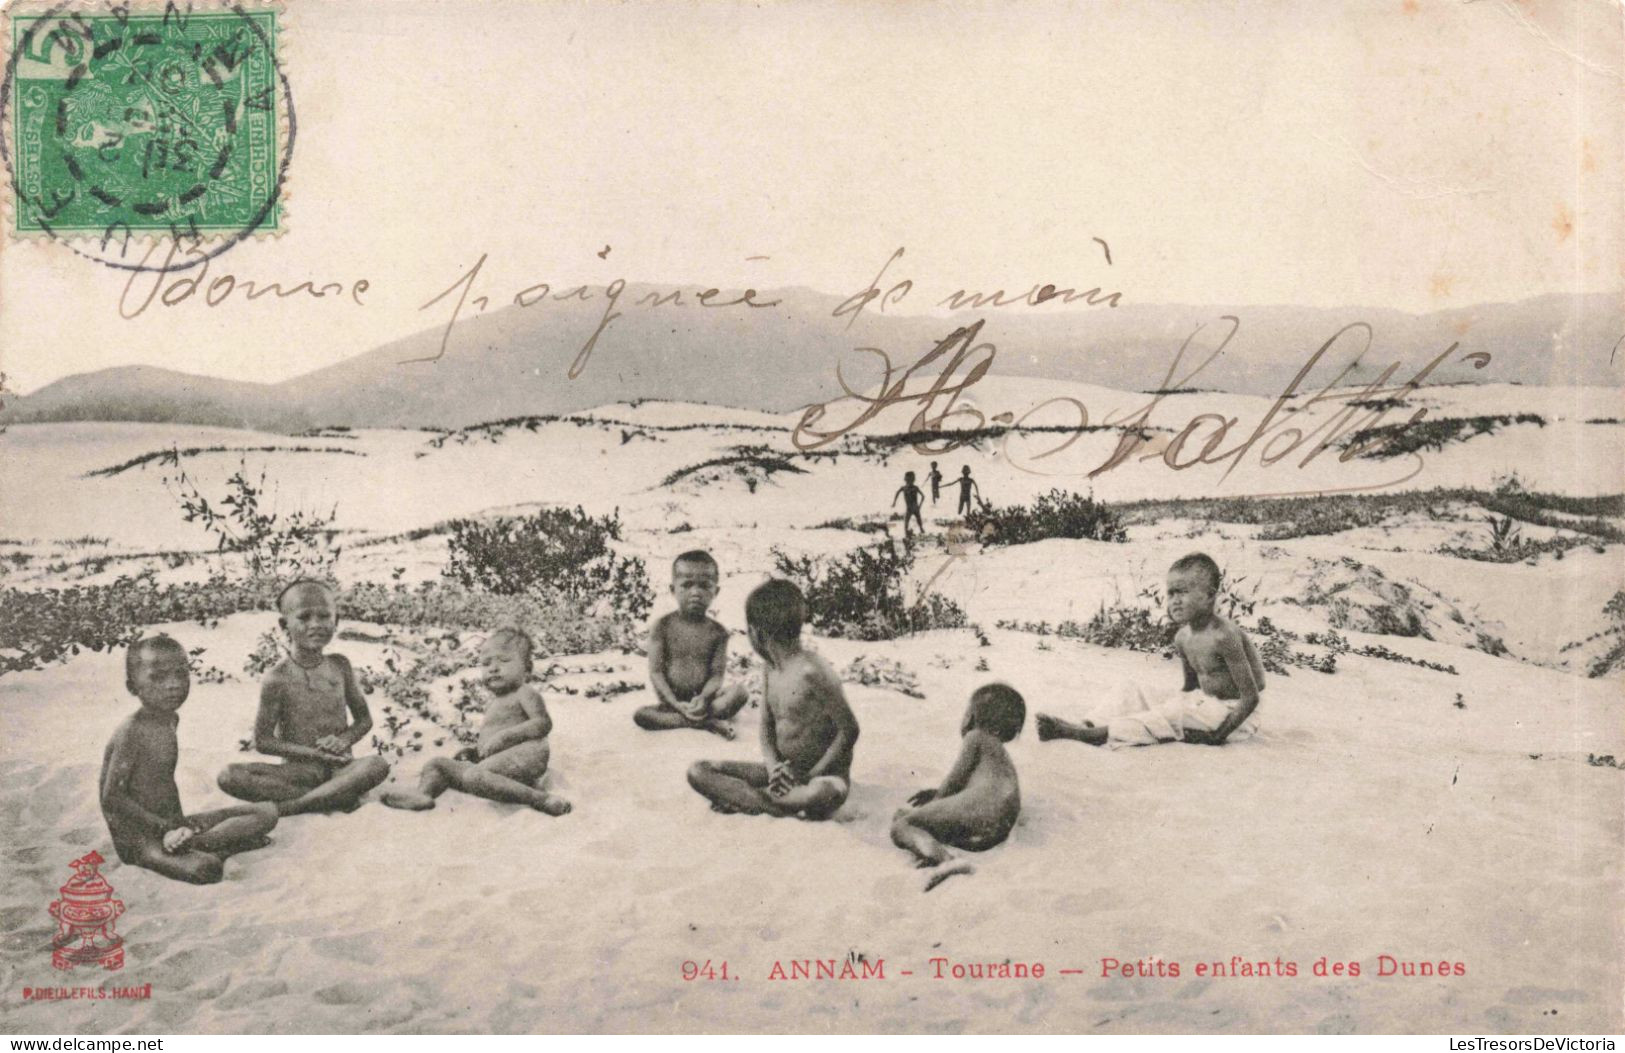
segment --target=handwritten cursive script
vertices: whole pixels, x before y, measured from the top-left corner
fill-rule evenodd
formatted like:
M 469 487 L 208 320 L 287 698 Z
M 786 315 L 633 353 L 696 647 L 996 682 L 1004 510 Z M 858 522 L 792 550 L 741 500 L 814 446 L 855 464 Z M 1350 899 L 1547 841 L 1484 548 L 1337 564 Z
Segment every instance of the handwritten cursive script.
M 568 371 L 569 379 L 577 379 L 586 367 L 600 338 L 612 323 L 621 317 L 620 300 L 628 285 L 624 279 L 616 279 L 601 287 L 580 285 L 556 291 L 548 282 L 537 282 L 512 294 L 510 304 L 522 308 L 534 308 L 546 303 L 573 300 L 588 302 L 603 297 L 605 304 L 597 325 L 579 349 Z M 425 310 L 455 295 L 456 299 L 444 328 L 439 348 L 435 354 L 404 360 L 402 364 L 437 361 L 446 354 L 453 331 L 467 308 L 473 314 L 483 313 L 491 306 L 491 298 L 484 294 L 471 296 L 489 254 L 482 254 L 466 272 L 444 290 L 422 305 L 418 310 Z M 764 308 L 779 305 L 779 300 L 757 301 L 757 289 L 749 288 L 733 299 L 718 300 L 723 290 L 703 287 L 697 292 L 689 292 L 690 301 L 683 300 L 685 290 L 653 291 L 636 298 L 633 305 L 651 308 L 683 306 L 689 301 L 705 308 L 751 307 Z
M 148 264 L 163 242 L 151 244 L 135 269 L 131 270 L 118 302 L 119 316 L 132 320 L 144 313 L 156 299 L 163 307 L 175 307 L 197 296 L 207 308 L 215 308 L 238 293 L 248 302 L 270 295 L 281 301 L 293 297 L 306 300 L 347 299 L 357 306 L 366 306 L 361 297 L 371 286 L 366 278 L 318 283 L 307 279 L 284 289 L 282 282 L 267 282 L 239 277 L 231 273 L 218 274 L 210 281 L 209 272 L 213 260 L 196 239 L 183 249 L 180 239 L 169 239 L 167 251 L 160 266 L 148 269 Z
M 1170 470 L 1183 471 L 1200 466 L 1225 466 L 1221 483 L 1255 450 L 1258 464 L 1267 469 L 1288 461 L 1302 470 L 1332 449 L 1342 464 L 1398 441 L 1405 428 L 1424 419 L 1429 411 L 1419 407 L 1402 423 L 1379 428 L 1384 418 L 1460 348 L 1454 343 L 1431 359 L 1402 384 L 1387 386 L 1401 366 L 1394 362 L 1364 388 L 1343 386 L 1372 341 L 1372 326 L 1361 321 L 1342 327 L 1311 354 L 1261 419 L 1247 431 L 1238 417 L 1209 412 L 1192 415 L 1161 445 L 1153 443 L 1153 417 L 1169 393 L 1185 388 L 1230 346 L 1241 325 L 1238 317 L 1222 316 L 1223 331 L 1217 345 L 1185 373 L 1180 368 L 1207 324 L 1197 326 L 1176 352 L 1161 382 L 1143 406 L 1093 422 L 1086 404 L 1068 395 L 1047 399 L 1018 414 L 1009 410 L 991 415 L 959 399 L 990 371 L 999 349 L 981 338 L 985 320 L 956 329 L 906 368 L 896 367 L 884 349 L 863 346 L 854 350 L 880 361 L 879 383 L 861 390 L 853 385 L 838 362 L 836 372 L 843 396 L 805 408 L 791 438 L 801 451 L 825 447 L 869 423 L 890 406 L 916 405 L 906 437 L 921 455 L 942 454 L 972 442 L 993 438 L 1003 442 L 1008 464 L 1031 474 L 1095 478 L 1128 462 L 1160 461 Z M 1070 471 L 1031 466 L 1065 452 L 1088 433 L 1113 431 L 1119 438 L 1108 456 L 1094 467 Z M 1302 393 L 1308 376 L 1349 336 L 1364 338 L 1352 361 L 1305 400 Z M 1321 494 L 1385 488 L 1408 481 L 1422 471 L 1422 457 L 1410 450 L 1411 465 L 1406 475 L 1377 484 L 1301 491 Z M 1056 433 L 1066 436 L 1056 444 L 1032 454 L 1012 447 L 1011 439 Z M 1331 410 L 1317 426 L 1308 427 L 1309 411 L 1317 406 Z M 1034 419 L 1049 420 L 1057 407 L 1070 418 L 1061 423 L 1030 424 Z M 1468 355 L 1480 369 L 1488 361 L 1485 352 Z M 833 419 L 839 410 L 848 411 L 838 424 Z

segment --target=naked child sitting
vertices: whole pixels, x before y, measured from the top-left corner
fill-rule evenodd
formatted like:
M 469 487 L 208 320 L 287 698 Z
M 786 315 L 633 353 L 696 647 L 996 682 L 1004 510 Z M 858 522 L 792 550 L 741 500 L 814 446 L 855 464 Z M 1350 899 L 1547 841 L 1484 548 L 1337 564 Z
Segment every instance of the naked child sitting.
M 1019 693 L 1004 683 L 989 683 L 973 692 L 961 725 L 961 748 L 954 764 L 938 788 L 919 791 L 895 814 L 891 832 L 894 843 L 912 854 L 920 867 L 936 867 L 952 857 L 949 847 L 980 852 L 1002 843 L 1013 829 L 1021 809 L 1017 771 L 1004 744 L 1017 738 L 1025 722 L 1025 701 Z
M 719 591 L 719 569 L 714 557 L 701 549 L 680 554 L 673 563 L 671 591 L 678 609 L 661 617 L 652 625 L 648 652 L 650 685 L 658 704 L 635 710 L 634 723 L 647 730 L 700 729 L 731 739 L 736 734 L 730 721 L 746 703 L 749 696 L 741 684 L 725 687 L 728 635 L 727 629 L 707 614 Z
M 473 753 L 464 752 L 453 758 L 433 758 L 423 767 L 417 791 L 389 791 L 382 795 L 383 803 L 396 809 L 425 810 L 435 807 L 436 799 L 449 788 L 490 800 L 525 805 L 554 817 L 571 811 L 569 802 L 540 788 L 551 756 L 548 738 L 553 725 L 540 694 L 527 682 L 532 666 L 533 641 L 521 629 L 500 629 L 485 643 L 480 656 L 484 685 L 492 694 Z
M 720 812 L 826 819 L 834 815 L 849 795 L 852 756 L 859 729 L 835 672 L 824 660 L 804 650 L 799 636 L 806 618 L 804 597 L 799 589 L 789 581 L 774 580 L 757 587 L 746 600 L 747 629 L 752 646 L 764 660 L 761 732 L 762 763 L 736 761 L 698 762 L 689 769 L 688 782 Z
M 196 884 L 218 883 L 223 877 L 223 859 L 233 854 L 265 846 L 278 818 L 269 804 L 241 805 L 188 815 L 183 812 L 175 779 L 178 756 L 177 729 L 180 709 L 191 692 L 188 654 L 178 642 L 167 636 L 155 636 L 132 643 L 126 654 L 126 685 L 142 706 L 116 730 L 105 751 L 100 780 L 100 804 L 118 856 L 124 863 L 149 869 L 167 877 Z
M 1218 746 L 1234 736 L 1247 737 L 1257 729 L 1254 716 L 1264 684 L 1264 671 L 1257 652 L 1243 630 L 1214 610 L 1222 575 L 1216 563 L 1204 553 L 1192 553 L 1172 563 L 1167 580 L 1168 615 L 1179 626 L 1173 646 L 1183 665 L 1184 683 L 1177 693 L 1130 689 L 1125 712 L 1111 716 L 1102 726 L 1090 721 L 1074 723 L 1041 713 L 1035 719 L 1039 739 L 1065 738 L 1115 748 L 1175 741 Z
M 353 747 L 367 736 L 373 726 L 370 713 L 349 661 L 344 656 L 323 652 L 336 633 L 336 609 L 332 592 L 321 582 L 305 578 L 288 585 L 277 598 L 279 621 L 292 649 L 290 655 L 271 669 L 263 682 L 252 742 L 256 751 L 283 759 L 281 764 L 249 762 L 228 765 L 219 776 L 220 789 L 243 800 L 274 803 L 280 815 L 355 809 L 365 794 L 386 779 L 390 768 L 380 756 L 352 757 Z

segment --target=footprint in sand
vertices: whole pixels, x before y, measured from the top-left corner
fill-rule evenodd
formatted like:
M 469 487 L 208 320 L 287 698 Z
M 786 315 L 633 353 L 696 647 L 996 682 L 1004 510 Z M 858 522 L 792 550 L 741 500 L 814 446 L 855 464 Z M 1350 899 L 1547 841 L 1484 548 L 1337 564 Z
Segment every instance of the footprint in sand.
M 232 1009 L 252 1005 L 268 999 L 285 995 L 289 992 L 289 987 L 285 982 L 278 980 L 249 979 L 242 982 L 224 993 L 216 1004 L 221 1009 Z
M 165 989 L 186 990 L 208 982 L 211 978 L 225 973 L 234 962 L 233 956 L 216 948 L 195 947 L 177 951 L 155 962 L 154 967 L 162 975 Z
M 1342 1035 L 1355 1033 L 1357 1026 L 1355 1021 L 1351 1016 L 1344 1014 L 1338 1014 L 1323 1019 L 1316 1024 L 1315 1033 L 1325 1035 Z
M 590 855 L 619 860 L 630 860 L 638 849 L 636 843 L 630 839 L 618 840 L 601 839 L 584 846 L 583 851 Z
M 6 957 L 16 959 L 38 952 L 49 954 L 54 928 L 46 926 L 9 931 L 0 937 L 0 951 L 4 952 Z
M 378 985 L 367 985 L 347 980 L 315 991 L 314 996 L 317 1001 L 327 1005 L 357 1005 L 372 999 L 377 995 Z
M 98 839 L 102 832 L 102 828 L 93 826 L 81 826 L 70 830 L 62 834 L 60 839 L 67 844 L 78 846 L 82 846 L 90 844 Z
M 1556 1003 L 1561 1004 L 1577 1004 L 1586 1001 L 1586 993 L 1576 989 L 1557 989 L 1534 986 L 1523 986 L 1509 989 L 1502 998 L 1508 1004 L 1524 1006 Z
M 351 935 L 324 937 L 312 941 L 311 946 L 316 953 L 324 957 L 369 965 L 378 964 L 379 954 L 375 941 L 368 935 Z

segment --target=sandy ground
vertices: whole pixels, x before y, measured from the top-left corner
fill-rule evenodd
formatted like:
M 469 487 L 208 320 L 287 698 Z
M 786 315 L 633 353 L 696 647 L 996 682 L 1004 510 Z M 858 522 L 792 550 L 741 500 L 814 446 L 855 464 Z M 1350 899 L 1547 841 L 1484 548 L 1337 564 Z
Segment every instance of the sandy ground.
M 813 639 L 838 669 L 867 654 L 916 674 L 925 698 L 849 683 L 861 731 L 851 800 L 832 824 L 713 815 L 684 783 L 696 758 L 756 758 L 757 711 L 745 711 L 736 743 L 697 732 L 641 733 L 629 719 L 643 693 L 602 700 L 551 694 L 554 788 L 577 806 L 563 819 L 450 795 L 430 814 L 397 813 L 372 801 L 352 815 L 288 819 L 268 849 L 232 859 L 221 886 L 185 887 L 113 861 L 103 869 L 126 905 L 127 968 L 106 978 L 52 973 L 48 908 L 73 859 L 93 847 L 112 856 L 94 794 L 102 744 L 130 710 L 119 655 L 84 654 L 61 666 L 0 678 L 1 1029 L 26 1032 L 435 1031 L 1316 1031 L 1591 1032 L 1621 1029 L 1625 773 L 1587 758 L 1625 755 L 1620 685 L 1552 667 L 1560 643 L 1600 628 L 1600 606 L 1619 585 L 1618 547 L 1510 567 L 1464 562 L 1431 551 L 1464 525 L 1416 522 L 1342 536 L 1261 544 L 1245 528 L 1137 530 L 1129 547 L 1062 541 L 973 554 L 939 583 L 987 630 L 989 647 L 965 629 L 876 644 Z M 737 630 L 745 592 L 767 571 L 769 549 L 833 553 L 864 541 L 856 531 L 807 529 L 820 520 L 881 512 L 913 454 L 879 465 L 819 466 L 751 494 L 731 479 L 673 493 L 659 479 L 756 434 L 682 431 L 627 451 L 616 433 L 568 427 L 418 455 L 426 435 L 375 432 L 344 441 L 134 424 L 11 428 L 0 464 L 7 499 L 0 534 L 41 558 L 8 579 L 34 588 L 80 577 L 42 568 L 55 557 L 203 547 L 182 529 L 156 467 L 75 483 L 82 473 L 164 445 L 355 444 L 369 455 L 261 454 L 289 507 L 336 499 L 350 544 L 452 516 L 549 500 L 620 509 L 660 588 L 676 548 L 711 547 L 726 573 L 717 616 Z M 1259 738 L 1220 749 L 1178 745 L 1115 753 L 1024 735 L 1012 744 L 1025 806 L 1011 839 L 932 892 L 886 834 L 894 808 L 947 770 L 968 691 L 991 678 L 1015 683 L 1034 709 L 1082 715 L 1125 680 L 1177 683 L 1176 667 L 1161 658 L 993 628 L 997 619 L 1080 619 L 1198 545 L 1259 584 L 1260 611 L 1284 623 L 1312 568 L 1348 554 L 1502 635 L 1524 661 L 1491 657 L 1456 640 L 1345 635 L 1456 668 L 1458 675 L 1346 655 L 1334 676 L 1302 670 L 1269 680 Z M 182 714 L 180 788 L 188 809 L 224 802 L 212 779 L 250 730 L 257 693 L 242 662 L 272 618 L 248 613 L 209 629 L 180 624 L 169 631 L 236 680 L 196 685 Z M 1508 465 L 1527 465 L 1537 488 L 1589 494 L 1618 488 L 1605 463 L 1550 456 L 1555 427 L 1589 428 L 1615 444 L 1619 428 L 1575 423 L 1504 431 L 1429 459 L 1440 468 L 1412 485 L 1487 484 Z M 350 548 L 340 575 L 415 580 L 437 571 L 443 539 Z M 770 981 L 775 960 L 883 959 L 884 981 Z M 151 1001 L 22 1002 L 22 988 L 106 982 L 153 985 Z M 999 501 L 1022 499 L 1058 483 L 1006 470 L 992 454 L 955 451 Z M 935 980 L 931 960 L 1045 963 L 1044 980 Z M 761 423 L 762 414 L 649 404 L 616 410 L 627 421 Z M 1293 961 L 1297 977 L 1196 976 L 1197 962 Z M 1378 977 L 1380 956 L 1465 965 L 1461 977 Z M 1144 496 L 1197 484 L 1149 466 L 1112 486 Z M 1105 959 L 1179 962 L 1180 978 L 1101 976 Z M 684 961 L 728 963 L 730 981 L 683 980 Z M 1320 957 L 1362 965 L 1359 979 L 1313 976 Z M 236 464 L 235 454 L 190 462 L 211 481 Z M 358 664 L 377 659 L 372 644 L 339 642 Z M 393 777 L 411 783 L 423 757 L 400 762 Z

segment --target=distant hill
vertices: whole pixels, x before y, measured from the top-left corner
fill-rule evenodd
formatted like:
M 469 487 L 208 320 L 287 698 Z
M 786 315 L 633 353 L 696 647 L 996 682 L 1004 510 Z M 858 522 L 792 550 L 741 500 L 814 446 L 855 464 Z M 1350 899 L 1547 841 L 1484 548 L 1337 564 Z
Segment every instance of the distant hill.
M 1616 297 L 1547 295 L 1509 304 L 1488 304 L 1418 315 L 1376 308 L 1232 307 L 1127 304 L 1120 307 L 1011 306 L 932 317 L 880 314 L 877 299 L 850 328 L 831 314 L 842 299 L 800 288 L 758 293 L 758 301 L 782 300 L 773 308 L 706 308 L 690 301 L 681 306 L 638 305 L 654 288 L 628 285 L 619 302 L 620 315 L 605 331 L 580 378 L 568 379 L 566 370 L 603 315 L 605 300 L 510 306 L 460 322 L 442 359 L 421 363 L 438 352 L 443 330 L 429 330 L 279 384 L 253 384 L 189 375 L 150 366 L 122 367 L 64 378 L 29 395 L 8 398 L 0 423 L 75 420 L 167 421 L 291 431 L 322 425 L 361 427 L 453 427 L 510 416 L 574 411 L 616 401 L 661 398 L 780 412 L 841 394 L 834 371 L 840 361 L 854 384 L 875 378 L 873 357 L 850 353 L 857 346 L 884 347 L 902 369 L 958 326 L 985 319 L 981 339 L 998 345 L 994 373 L 1072 380 L 1133 391 L 1159 387 L 1178 347 L 1197 325 L 1233 313 L 1243 323 L 1230 348 L 1190 385 L 1262 395 L 1278 393 L 1321 344 L 1342 326 L 1361 320 L 1374 326 L 1374 345 L 1349 380 L 1370 380 L 1395 361 L 1398 383 L 1456 340 L 1463 348 L 1432 380 L 1618 385 L 1625 362 L 1610 363 L 1610 351 L 1625 329 L 1625 311 Z M 1360 342 L 1347 336 L 1309 379 L 1324 384 L 1351 361 Z M 1481 373 L 1459 359 L 1477 350 L 1494 356 Z

